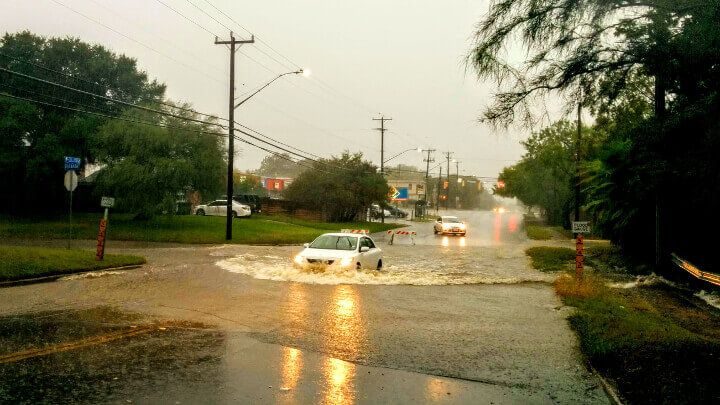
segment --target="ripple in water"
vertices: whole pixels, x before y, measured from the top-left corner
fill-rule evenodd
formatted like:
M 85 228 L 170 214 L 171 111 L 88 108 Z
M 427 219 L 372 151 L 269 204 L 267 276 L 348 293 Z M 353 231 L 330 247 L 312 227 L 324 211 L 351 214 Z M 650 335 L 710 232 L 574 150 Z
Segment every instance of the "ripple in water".
M 535 277 L 504 277 L 485 273 L 478 271 L 456 270 L 452 272 L 445 272 L 432 269 L 408 265 L 387 265 L 383 271 L 368 270 L 342 269 L 330 267 L 323 269 L 298 269 L 290 264 L 290 259 L 276 256 L 260 256 L 249 254 L 245 254 L 228 259 L 219 261 L 215 264 L 230 272 L 247 275 L 257 279 L 280 281 L 289 281 L 313 284 L 326 284 L 330 285 L 345 284 L 406 285 L 454 285 L 477 284 L 512 284 L 532 282 L 551 282 L 552 278 L 540 273 Z

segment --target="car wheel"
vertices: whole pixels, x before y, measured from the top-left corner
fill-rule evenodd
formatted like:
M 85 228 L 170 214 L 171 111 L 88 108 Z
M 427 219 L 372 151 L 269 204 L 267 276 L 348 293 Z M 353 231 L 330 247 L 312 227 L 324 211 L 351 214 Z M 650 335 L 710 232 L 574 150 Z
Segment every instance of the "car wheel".
M 203 209 L 200 209 L 196 211 L 196 215 L 203 216 L 205 215 L 205 213 Z
M 361 270 L 362 267 L 360 262 L 358 262 L 356 266 L 357 271 L 358 270 Z
M 237 218 L 237 213 L 236 211 L 232 211 L 231 215 L 233 219 L 234 218 Z
M 437 236 L 438 232 L 435 228 L 433 231 L 434 231 L 434 235 L 435 233 Z
M 380 260 L 378 261 L 377 270 L 382 270 L 382 260 Z

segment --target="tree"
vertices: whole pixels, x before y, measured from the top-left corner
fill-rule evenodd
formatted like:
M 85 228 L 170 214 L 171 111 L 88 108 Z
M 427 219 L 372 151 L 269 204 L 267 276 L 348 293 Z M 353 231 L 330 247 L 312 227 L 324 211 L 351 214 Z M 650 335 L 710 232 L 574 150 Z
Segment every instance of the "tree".
M 135 213 L 137 219 L 144 219 L 161 212 L 174 213 L 177 199 L 192 192 L 213 196 L 221 191 L 224 180 L 225 164 L 222 139 L 216 135 L 204 133 L 213 129 L 208 125 L 187 121 L 177 118 L 160 118 L 156 115 L 137 113 L 130 116 L 145 121 L 154 120 L 157 124 L 164 123 L 168 127 L 160 127 L 117 120 L 108 121 L 98 132 L 95 145 L 98 161 L 105 165 L 97 177 L 97 193 L 117 197 L 119 208 Z M 197 115 L 187 111 L 187 105 L 181 109 L 172 109 L 173 114 L 198 119 Z
M 312 167 L 302 172 L 285 191 L 284 196 L 290 200 L 310 204 L 325 211 L 331 221 L 351 221 L 357 219 L 373 203 L 386 204 L 389 199 L 389 187 L 385 178 L 378 172 L 378 168 L 368 161 L 364 161 L 362 153 L 352 154 L 345 152 L 341 156 L 328 159 L 323 159 L 313 163 Z
M 263 187 L 263 185 L 259 177 L 252 175 L 245 175 L 238 173 L 234 173 L 233 184 L 233 189 L 235 194 L 255 194 L 259 196 L 267 196 L 267 189 Z
M 309 161 L 301 159 L 300 164 L 294 162 L 289 154 L 284 153 L 282 154 L 271 154 L 263 158 L 260 167 L 257 171 L 258 175 L 274 178 L 282 177 L 295 178 L 309 165 Z
M 15 212 L 33 212 L 63 209 L 65 192 L 62 184 L 64 156 L 81 157 L 84 164 L 96 162 L 91 140 L 101 125 L 108 119 L 67 110 L 61 107 L 84 109 L 110 115 L 118 114 L 124 109 L 120 105 L 37 81 L 6 73 L 0 73 L 0 121 L 6 136 L 0 144 L 0 161 L 13 163 L 9 165 L 0 164 L 0 187 L 14 197 L 0 209 Z M 135 60 L 123 55 L 116 55 L 100 45 L 91 45 L 74 38 L 45 38 L 26 32 L 4 35 L 0 41 L 0 66 L 9 70 L 132 103 L 149 103 L 162 99 L 165 89 L 164 85 L 149 80 L 146 73 L 138 70 Z M 2 97 L 2 93 L 56 105 L 57 107 L 14 100 Z M 33 117 L 32 122 L 22 117 Z
M 498 195 L 516 197 L 527 206 L 540 208 L 550 224 L 568 226 L 571 212 L 574 206 L 574 193 L 576 164 L 575 157 L 575 147 L 576 129 L 569 121 L 559 121 L 554 124 L 535 133 L 522 143 L 526 150 L 522 160 L 513 166 L 505 168 L 499 176 L 499 180 L 505 182 L 505 187 L 496 191 Z M 601 135 L 589 128 L 584 128 L 583 133 L 584 142 L 588 156 L 595 156 L 601 142 Z
M 691 29 L 695 22 L 702 20 L 710 27 L 720 5 L 717 0 L 518 0 L 497 0 L 492 3 L 490 10 L 478 27 L 469 61 L 480 77 L 495 80 L 503 90 L 496 94 L 494 103 L 484 112 L 483 117 L 490 122 L 509 125 L 518 112 L 525 121 L 533 121 L 529 100 L 555 92 L 594 97 L 602 93 L 612 99 L 626 89 L 628 78 L 639 73 L 654 79 L 654 105 L 660 116 L 664 114 L 667 91 L 674 86 L 671 77 L 677 44 L 681 42 L 685 29 Z M 505 49 L 517 50 L 514 41 L 521 39 L 527 57 L 521 63 L 513 63 Z

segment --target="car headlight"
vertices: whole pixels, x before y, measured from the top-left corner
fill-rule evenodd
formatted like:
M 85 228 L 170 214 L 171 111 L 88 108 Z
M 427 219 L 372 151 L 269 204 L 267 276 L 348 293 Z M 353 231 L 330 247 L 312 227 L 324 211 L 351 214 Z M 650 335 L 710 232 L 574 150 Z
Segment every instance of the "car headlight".
M 451 226 L 448 224 L 443 224 L 442 227 L 443 229 L 447 229 Z
M 295 263 L 300 264 L 302 264 L 304 260 L 304 257 L 299 254 L 297 255 L 296 255 L 294 259 Z
M 460 224 L 460 229 L 464 230 L 466 229 L 466 225 L 464 224 Z
M 340 263 L 342 266 L 346 266 L 350 264 L 354 261 L 354 258 L 352 257 L 347 257 L 340 260 Z
M 500 213 L 504 213 L 505 211 L 505 209 L 503 208 L 499 208 L 498 212 Z

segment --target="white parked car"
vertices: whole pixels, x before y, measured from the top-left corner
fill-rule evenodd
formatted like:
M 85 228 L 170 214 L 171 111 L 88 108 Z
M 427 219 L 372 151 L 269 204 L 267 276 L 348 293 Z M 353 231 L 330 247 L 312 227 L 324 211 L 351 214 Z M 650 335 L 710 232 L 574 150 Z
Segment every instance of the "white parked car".
M 227 216 L 227 200 L 217 200 L 208 204 L 198 205 L 195 209 L 194 214 L 202 216 L 206 215 L 215 216 Z M 251 217 L 251 209 L 249 206 L 233 201 L 232 204 L 232 217 Z
M 352 269 L 374 269 L 381 270 L 383 265 L 383 252 L 368 235 L 348 233 L 328 233 L 320 236 L 311 243 L 305 245 L 305 249 L 294 257 L 294 266 L 302 268 L 321 266 L 328 266 Z
M 458 234 L 464 236 L 467 231 L 467 225 L 455 216 L 443 216 L 438 218 L 434 224 L 434 234 Z

